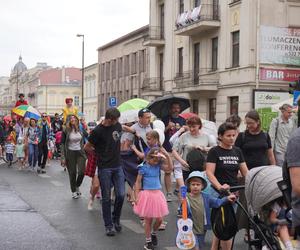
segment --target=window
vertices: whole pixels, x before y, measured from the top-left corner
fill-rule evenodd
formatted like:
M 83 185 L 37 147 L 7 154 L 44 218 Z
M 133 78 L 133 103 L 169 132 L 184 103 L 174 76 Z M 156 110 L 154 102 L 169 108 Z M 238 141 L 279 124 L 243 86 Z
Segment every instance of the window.
M 232 32 L 232 67 L 238 67 L 239 65 L 239 31 L 235 31 L 237 32 Z
M 183 74 L 183 48 L 178 48 L 178 76 L 182 76 Z
M 118 76 L 119 78 L 122 77 L 123 70 L 122 66 L 123 68 L 123 64 L 122 61 L 123 63 L 123 58 L 119 58 L 118 61 Z
M 234 97 L 230 97 L 230 115 L 236 114 L 237 115 L 238 115 L 238 111 L 239 97 L 237 96 L 232 96 Z
M 104 81 L 105 79 L 105 63 L 102 63 L 101 66 L 101 76 L 100 77 L 101 81 Z
M 209 99 L 209 121 L 217 122 L 216 121 L 216 98 L 213 98 Z
M 113 60 L 112 63 L 112 79 L 116 79 L 116 60 Z
M 193 101 L 192 99 L 192 109 L 193 113 L 198 114 L 199 112 L 199 101 L 194 99 Z
M 217 70 L 218 64 L 218 37 L 214 38 L 212 40 L 212 69 L 213 71 Z
M 164 39 L 164 18 L 165 20 L 164 16 L 165 18 L 164 11 L 164 4 L 160 5 L 160 23 L 161 27 L 160 32 L 160 38 L 163 39 Z
M 195 43 L 194 46 L 194 68 L 193 73 L 194 73 L 193 77 L 194 81 L 194 84 L 198 84 L 199 82 L 199 76 L 200 60 L 200 43 Z
M 194 7 L 196 7 L 200 6 L 201 2 L 201 0 L 195 0 L 194 5 Z
M 74 104 L 75 106 L 79 106 L 79 96 L 74 96 Z
M 161 53 L 159 55 L 159 85 L 160 89 L 162 89 L 163 83 L 163 69 L 164 71 L 163 67 L 164 69 L 163 64 L 164 66 L 163 62 L 164 58 L 164 54 L 162 53 Z
M 139 63 L 139 68 L 140 72 L 145 72 L 145 62 L 146 64 L 145 59 L 146 57 L 145 56 L 146 50 L 141 50 L 139 56 L 140 54 Z
M 136 74 L 137 73 L 136 69 L 136 65 L 137 61 L 136 63 L 137 53 L 133 53 L 131 56 L 131 74 Z
M 127 76 L 129 75 L 129 55 L 126 55 L 125 58 L 124 67 L 125 67 L 124 71 L 125 69 L 124 75 Z
M 106 80 L 110 80 L 110 62 L 107 62 L 106 65 Z
M 179 14 L 183 13 L 184 11 L 184 0 L 179 0 Z

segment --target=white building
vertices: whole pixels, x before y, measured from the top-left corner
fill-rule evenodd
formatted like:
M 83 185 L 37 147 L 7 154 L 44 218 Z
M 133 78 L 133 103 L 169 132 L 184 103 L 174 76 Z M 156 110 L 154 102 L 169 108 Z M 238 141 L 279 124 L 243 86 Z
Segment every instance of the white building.
M 143 43 L 149 47 L 149 79 L 161 79 L 163 94 L 160 88 L 148 93 L 142 93 L 153 97 L 170 92 L 180 96 L 185 96 L 191 100 L 191 111 L 198 113 L 201 117 L 220 123 L 226 119 L 230 114 L 237 113 L 242 117 L 256 104 L 257 100 L 253 100 L 254 90 L 264 90 L 271 91 L 288 90 L 288 83 L 298 78 L 300 74 L 300 2 L 293 0 L 156 0 L 150 0 L 150 12 L 149 39 Z
M 84 104 L 84 109 L 85 119 L 87 122 L 91 121 L 95 121 L 97 120 L 98 112 L 98 77 L 99 66 L 98 68 L 98 63 L 96 63 L 85 67 L 84 72 L 84 100 L 83 98 Z

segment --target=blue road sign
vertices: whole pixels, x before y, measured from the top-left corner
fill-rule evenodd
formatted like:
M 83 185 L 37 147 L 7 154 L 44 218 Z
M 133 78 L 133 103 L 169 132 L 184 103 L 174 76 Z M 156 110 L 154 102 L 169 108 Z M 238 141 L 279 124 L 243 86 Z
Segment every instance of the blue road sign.
M 300 91 L 294 91 L 293 94 L 293 105 L 296 106 L 298 105 L 298 100 L 300 96 Z
M 110 97 L 109 98 L 109 106 L 112 107 L 116 107 L 117 105 L 117 98 L 112 96 Z

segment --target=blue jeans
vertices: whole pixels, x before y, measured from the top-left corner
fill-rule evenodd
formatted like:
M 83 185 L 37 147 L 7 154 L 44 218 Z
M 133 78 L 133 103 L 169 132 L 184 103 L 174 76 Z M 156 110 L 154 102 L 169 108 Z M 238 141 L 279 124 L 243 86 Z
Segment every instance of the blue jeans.
M 205 234 L 195 234 L 196 244 L 196 245 L 199 249 L 203 249 L 204 248 L 205 240 L 205 236 L 206 232 L 203 233 Z
M 29 166 L 34 167 L 35 167 L 38 160 L 38 145 L 29 143 L 28 145 L 29 149 L 29 156 L 28 158 Z
M 103 168 L 105 169 L 98 168 L 98 174 L 100 182 L 102 197 L 102 214 L 104 222 L 106 228 L 113 228 L 113 222 L 119 222 L 125 194 L 125 179 L 123 170 L 121 166 L 120 166 L 116 168 Z M 111 187 L 114 187 L 115 195 L 115 200 L 113 212 L 111 214 Z
M 13 160 L 13 154 L 11 153 L 6 153 L 6 160 L 10 162 L 14 161 Z

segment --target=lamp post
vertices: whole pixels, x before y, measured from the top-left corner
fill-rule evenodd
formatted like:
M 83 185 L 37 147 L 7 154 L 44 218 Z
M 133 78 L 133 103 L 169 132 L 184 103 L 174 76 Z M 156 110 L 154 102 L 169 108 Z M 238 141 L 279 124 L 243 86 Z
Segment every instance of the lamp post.
M 84 112 L 84 34 L 77 34 L 77 37 L 82 37 L 82 96 L 81 103 L 82 101 L 81 107 L 82 105 L 81 110 L 83 114 Z

